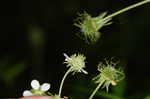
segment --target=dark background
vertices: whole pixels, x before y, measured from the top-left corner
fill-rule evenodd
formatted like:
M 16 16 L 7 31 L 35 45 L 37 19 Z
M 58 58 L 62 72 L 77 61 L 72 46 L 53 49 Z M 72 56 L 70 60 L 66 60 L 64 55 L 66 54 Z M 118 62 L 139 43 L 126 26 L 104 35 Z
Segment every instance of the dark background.
M 37 79 L 42 83 L 47 82 L 51 83 L 51 87 L 50 92 L 54 93 L 58 92 L 60 82 L 64 74 L 67 69 L 63 63 L 65 57 L 64 57 L 62 53 L 66 53 L 69 55 L 76 53 L 84 53 L 87 57 L 87 67 L 86 69 L 89 73 L 89 75 L 76 74 L 75 76 L 71 76 L 66 80 L 63 91 L 63 95 L 69 96 L 73 95 L 72 98 L 77 97 L 83 99 L 89 95 L 89 93 L 83 92 L 73 91 L 75 85 L 82 85 L 85 89 L 89 90 L 90 85 L 95 87 L 91 79 L 97 72 L 96 67 L 97 63 L 104 58 L 110 56 L 116 56 L 120 58 L 122 62 L 125 69 L 126 77 L 126 85 L 124 95 L 124 99 L 142 99 L 149 94 L 150 90 L 150 60 L 150 45 L 149 47 L 150 38 L 149 40 L 150 34 L 150 4 L 146 4 L 140 7 L 133 9 L 114 18 L 113 19 L 113 24 L 109 26 L 105 27 L 101 30 L 102 36 L 100 40 L 96 44 L 88 45 L 75 35 L 80 30 L 73 25 L 74 21 L 77 17 L 77 13 L 81 13 L 85 11 L 94 16 L 96 16 L 105 11 L 108 11 L 109 14 L 114 12 L 127 6 L 136 3 L 142 0 L 18 0 L 14 0 L 10 1 L 6 0 L 0 2 L 0 14 L 1 12 L 0 21 L 0 97 L 21 97 L 24 90 L 31 88 L 30 83 L 32 79 Z

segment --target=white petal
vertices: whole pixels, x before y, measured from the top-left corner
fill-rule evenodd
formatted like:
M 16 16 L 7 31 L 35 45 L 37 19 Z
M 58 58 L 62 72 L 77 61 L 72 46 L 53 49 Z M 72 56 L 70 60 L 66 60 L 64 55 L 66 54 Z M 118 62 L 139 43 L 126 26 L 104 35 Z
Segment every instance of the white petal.
M 44 83 L 44 85 L 43 83 L 40 89 L 40 90 L 44 92 L 49 90 L 50 88 L 50 84 L 48 83 Z
M 23 96 L 33 96 L 33 95 L 30 91 L 26 90 L 23 92 Z
M 72 59 L 65 53 L 62 54 L 65 56 L 65 61 L 68 61 Z
M 39 81 L 35 80 L 32 80 L 31 85 L 32 88 L 38 90 L 40 88 L 40 84 Z
M 85 74 L 88 74 L 88 72 L 83 69 L 80 70 Z

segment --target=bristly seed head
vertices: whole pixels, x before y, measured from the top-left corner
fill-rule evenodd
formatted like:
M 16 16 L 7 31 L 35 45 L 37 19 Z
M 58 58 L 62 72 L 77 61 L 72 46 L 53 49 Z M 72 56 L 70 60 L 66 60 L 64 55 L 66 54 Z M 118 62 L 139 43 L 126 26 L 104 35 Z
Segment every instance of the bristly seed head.
M 100 73 L 94 78 L 92 79 L 95 80 L 95 83 L 101 83 L 103 89 L 104 88 L 106 87 L 107 93 L 110 85 L 116 86 L 117 84 L 117 82 L 122 81 L 120 80 L 124 79 L 125 76 L 123 71 L 120 69 L 116 69 L 115 67 L 118 63 L 119 62 L 114 62 L 111 60 L 105 60 L 105 63 L 100 62 L 98 66 L 98 70 Z
M 86 71 L 82 68 L 85 68 L 85 61 L 86 57 L 84 55 L 80 54 L 74 54 L 69 57 L 68 55 L 64 53 L 64 55 L 66 58 L 64 63 L 67 64 L 67 67 L 70 67 L 72 72 L 75 72 L 73 73 L 78 72 L 84 72 L 82 73 L 88 74 L 87 71 Z
M 97 42 L 100 37 L 101 37 L 101 33 L 99 31 L 102 27 L 107 25 L 111 24 L 110 19 L 111 21 L 111 18 L 104 20 L 105 17 L 107 13 L 105 12 L 96 17 L 93 17 L 89 14 L 85 12 L 84 13 L 79 15 L 79 18 L 77 18 L 77 23 L 73 24 L 76 26 L 80 28 L 81 30 L 81 36 L 80 34 L 81 38 L 82 38 L 88 43 L 93 43 Z

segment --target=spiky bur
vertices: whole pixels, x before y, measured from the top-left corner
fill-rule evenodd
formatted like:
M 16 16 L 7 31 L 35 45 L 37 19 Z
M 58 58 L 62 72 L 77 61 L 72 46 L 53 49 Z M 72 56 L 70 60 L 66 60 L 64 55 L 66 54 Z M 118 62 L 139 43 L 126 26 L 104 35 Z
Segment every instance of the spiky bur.
M 80 28 L 81 30 L 81 34 L 79 34 L 80 37 L 84 39 L 87 43 L 93 43 L 97 42 L 100 37 L 101 37 L 101 33 L 99 31 L 102 27 L 110 24 L 111 22 L 110 23 L 111 18 L 107 19 L 108 20 L 103 20 L 105 17 L 107 13 L 105 12 L 96 17 L 93 17 L 89 14 L 85 12 L 83 14 L 79 14 L 79 18 L 78 16 L 76 23 L 74 25 Z
M 82 72 L 86 74 L 88 74 L 87 71 L 84 70 L 85 66 L 85 61 L 86 57 L 84 55 L 80 54 L 74 54 L 69 57 L 68 55 L 64 53 L 64 55 L 66 58 L 64 63 L 67 64 L 67 67 L 70 67 L 70 71 L 74 73 L 73 74 L 77 72 Z
M 106 60 L 105 58 L 105 63 L 100 62 L 98 66 L 98 70 L 100 73 L 95 77 L 92 79 L 94 80 L 97 85 L 98 83 L 98 85 L 91 95 L 89 99 L 92 99 L 94 95 L 95 95 L 98 90 L 98 89 L 102 88 L 106 88 L 107 93 L 110 85 L 116 86 L 118 82 L 122 80 L 123 78 L 124 80 L 125 75 L 122 69 L 116 69 L 115 66 L 120 62 L 115 62 L 111 59 L 112 60 Z
M 106 89 L 108 93 L 109 86 L 111 85 L 116 86 L 118 82 L 122 80 L 124 78 L 124 74 L 122 70 L 120 69 L 115 69 L 113 65 L 112 67 L 112 64 L 107 64 L 106 66 L 102 63 L 100 63 L 98 67 L 98 71 L 100 71 L 100 75 L 99 73 L 93 80 L 95 80 L 95 83 L 103 83 L 103 87 L 101 88 L 106 88 Z
M 62 80 L 60 85 L 58 97 L 61 97 L 61 93 L 64 82 L 64 81 L 69 73 L 73 72 L 74 75 L 76 72 L 82 72 L 86 74 L 88 74 L 88 72 L 84 70 L 85 66 L 85 61 L 86 57 L 84 55 L 80 54 L 74 54 L 69 57 L 68 55 L 64 53 L 65 58 L 65 62 L 64 63 L 68 66 L 66 67 L 70 67 L 69 68 L 65 74 Z

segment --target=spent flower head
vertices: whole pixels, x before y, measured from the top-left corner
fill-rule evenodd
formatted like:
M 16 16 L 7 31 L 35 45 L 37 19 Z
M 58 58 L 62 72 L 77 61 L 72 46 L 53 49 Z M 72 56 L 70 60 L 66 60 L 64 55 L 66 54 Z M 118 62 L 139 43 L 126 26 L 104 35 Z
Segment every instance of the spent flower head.
M 108 12 L 105 12 L 96 17 L 93 17 L 89 14 L 85 12 L 82 14 L 81 13 L 77 19 L 77 23 L 73 24 L 76 26 L 80 28 L 81 30 L 81 34 L 80 36 L 88 43 L 93 43 L 97 42 L 100 37 L 101 37 L 101 33 L 99 31 L 102 27 L 108 25 L 112 23 L 110 22 L 111 18 L 105 19 L 104 19 L 107 13 Z
M 33 80 L 32 79 L 31 84 L 32 89 L 30 90 L 26 90 L 23 92 L 23 96 L 43 96 L 47 95 L 46 92 L 47 91 L 50 89 L 50 84 L 49 83 L 45 83 L 41 85 L 40 85 L 39 81 L 35 80 Z
M 95 80 L 95 83 L 99 83 L 99 84 L 101 83 L 102 88 L 106 88 L 107 91 L 107 93 L 110 85 L 116 86 L 117 84 L 117 82 L 122 81 L 120 80 L 124 79 L 125 76 L 123 70 L 119 69 L 116 69 L 115 66 L 119 63 L 117 62 L 113 62 L 113 60 L 105 60 L 105 63 L 100 62 L 98 66 L 98 70 L 100 73 L 94 78 L 92 79 Z
M 65 58 L 65 62 L 63 63 L 67 64 L 67 67 L 70 67 L 71 71 L 71 72 L 75 73 L 78 72 L 82 72 L 86 74 L 87 74 L 89 73 L 82 68 L 85 68 L 85 61 L 86 57 L 84 55 L 80 54 L 74 54 L 69 57 L 65 52 L 64 54 Z

